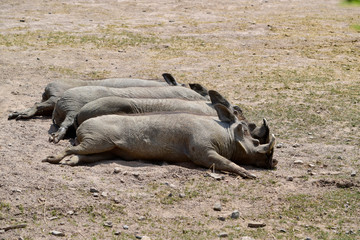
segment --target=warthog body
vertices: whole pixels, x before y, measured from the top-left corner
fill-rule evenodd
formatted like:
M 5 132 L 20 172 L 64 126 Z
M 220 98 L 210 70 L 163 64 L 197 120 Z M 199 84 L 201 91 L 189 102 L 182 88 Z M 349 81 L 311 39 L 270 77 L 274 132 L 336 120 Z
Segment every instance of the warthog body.
M 246 123 L 237 119 L 231 111 L 221 104 L 216 104 L 215 108 L 218 113 L 220 121 L 216 118 L 200 115 L 177 113 L 173 114 L 128 116 L 124 115 L 106 115 L 86 120 L 77 130 L 77 138 L 80 145 L 69 147 L 56 156 L 49 156 L 42 161 L 46 162 L 73 165 L 81 163 L 94 162 L 116 156 L 126 160 L 154 160 L 172 162 L 190 161 L 200 166 L 208 168 L 213 167 L 218 170 L 232 172 L 246 178 L 254 178 L 255 176 L 238 165 L 252 165 L 264 168 L 273 168 L 278 161 L 272 159 L 275 141 L 273 136 L 269 144 L 259 144 L 259 141 L 251 137 Z M 64 158 L 73 154 L 71 158 Z
M 97 99 L 86 104 L 81 108 L 75 120 L 75 126 L 76 128 L 87 119 L 99 116 L 113 114 L 140 114 L 154 112 L 180 112 L 198 114 L 202 115 L 217 116 L 217 113 L 213 106 L 218 103 L 222 104 L 228 108 L 238 119 L 246 121 L 241 109 L 237 106 L 232 105 L 220 94 L 217 91 L 211 90 L 208 93 L 211 99 L 211 103 L 203 101 L 190 101 L 179 99 L 140 99 L 136 98 L 134 99 L 118 97 L 114 97 L 114 96 Z M 250 132 L 253 137 L 259 140 L 261 144 L 270 142 L 267 137 L 269 134 L 269 129 L 265 119 L 262 127 L 256 127 L 255 123 L 248 124 L 251 127 Z
M 245 119 L 240 108 L 236 106 L 232 106 L 224 97 L 214 90 L 210 90 L 208 93 L 211 99 L 211 103 L 203 101 L 191 101 L 180 99 L 149 99 L 131 98 L 113 97 L 115 96 L 100 98 L 88 103 L 81 108 L 76 118 L 75 123 L 76 127 L 78 126 L 87 119 L 103 115 L 116 114 L 140 114 L 154 112 L 178 112 L 191 113 L 203 115 L 216 116 L 217 114 L 213 106 L 215 103 L 221 103 L 227 107 L 236 115 L 239 120 L 243 120 Z
M 44 92 L 42 95 L 42 103 L 35 103 L 33 107 L 23 111 L 16 111 L 8 115 L 8 119 L 26 119 L 34 117 L 35 115 L 50 116 L 58 99 L 61 97 L 66 90 L 76 87 L 85 86 L 100 86 L 120 88 L 131 87 L 156 87 L 172 85 L 178 85 L 173 77 L 169 74 L 162 74 L 167 82 L 163 82 L 154 80 L 134 79 L 128 78 L 119 78 L 99 80 L 67 80 L 56 82 L 49 83 L 45 88 Z M 168 82 L 173 81 L 175 82 Z
M 126 98 L 150 98 L 154 99 L 161 98 L 176 98 L 190 100 L 206 100 L 206 98 L 190 89 L 178 86 L 150 88 L 136 87 L 123 89 L 119 88 L 110 88 L 98 86 L 87 86 L 85 87 L 80 87 L 67 90 L 57 102 L 54 109 L 52 118 L 55 125 L 60 126 L 59 130 L 51 135 L 50 140 L 56 143 L 63 138 L 69 126 L 73 125 L 76 116 L 82 107 L 86 104 L 92 101 L 103 97 L 116 96 Z

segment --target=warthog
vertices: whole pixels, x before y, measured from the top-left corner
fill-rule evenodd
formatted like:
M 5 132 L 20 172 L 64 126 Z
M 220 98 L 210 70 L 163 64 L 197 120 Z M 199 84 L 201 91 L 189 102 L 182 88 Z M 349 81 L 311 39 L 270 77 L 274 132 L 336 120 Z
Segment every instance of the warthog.
M 222 104 L 215 104 L 219 119 L 207 116 L 181 113 L 130 116 L 124 115 L 106 115 L 89 119 L 82 124 L 77 130 L 77 138 L 79 145 L 67 148 L 56 156 L 48 156 L 43 162 L 56 163 L 71 165 L 94 162 L 115 157 L 119 157 L 124 160 L 158 160 L 176 163 L 177 162 L 190 161 L 196 164 L 207 168 L 214 167 L 218 170 L 232 172 L 246 178 L 253 178 L 257 177 L 238 165 L 252 165 L 258 167 L 271 169 L 276 166 L 277 162 L 273 157 L 275 139 L 274 135 L 268 144 L 260 144 L 258 140 L 251 137 L 247 124 L 243 121 L 239 121 L 233 113 Z M 69 158 L 64 158 L 69 155 L 74 155 Z
M 241 108 L 235 105 L 231 105 L 221 94 L 211 89 L 208 93 L 212 102 L 198 101 L 190 101 L 179 99 L 146 99 L 114 97 L 114 96 L 97 99 L 86 104 L 82 107 L 76 117 L 74 124 L 76 128 L 87 119 L 103 115 L 114 114 L 140 114 L 154 112 L 179 112 L 199 114 L 213 116 L 217 116 L 217 113 L 213 106 L 218 103 L 222 104 L 228 108 L 240 120 L 247 121 L 242 112 Z M 261 144 L 269 142 L 268 135 L 269 137 L 269 128 L 265 119 L 261 127 L 257 127 L 253 122 L 249 124 L 251 136 L 259 140 Z
M 218 115 L 213 105 L 217 103 L 221 103 L 227 107 L 236 115 L 239 120 L 245 120 L 241 109 L 237 106 L 233 106 L 220 94 L 213 90 L 207 91 L 212 103 L 204 101 L 191 101 L 180 99 L 153 99 L 131 98 L 125 98 L 113 96 L 97 99 L 86 104 L 82 107 L 77 115 L 75 122 L 75 127 L 79 126 L 83 122 L 87 119 L 103 115 L 116 114 L 140 114 L 154 112 L 179 112 L 199 114 L 214 116 Z
M 176 81 L 170 74 L 164 73 L 163 76 L 166 82 L 164 82 L 153 80 L 136 79 L 126 78 L 119 78 L 99 80 L 64 80 L 62 81 L 49 83 L 45 88 L 44 92 L 42 95 L 42 103 L 35 103 L 33 107 L 23 111 L 16 111 L 8 115 L 8 119 L 28 119 L 33 117 L 37 115 L 47 116 L 51 116 L 51 114 L 57 101 L 63 94 L 67 90 L 75 87 L 86 86 L 100 86 L 120 88 L 131 87 L 155 87 L 172 85 L 174 86 L 179 85 Z
M 59 130 L 50 136 L 49 140 L 56 143 L 64 137 L 68 128 L 73 125 L 76 116 L 80 110 L 85 104 L 97 99 L 110 96 L 116 96 L 126 98 L 176 98 L 190 100 L 205 100 L 207 99 L 191 89 L 179 86 L 150 88 L 134 87 L 124 89 L 118 88 L 110 88 L 99 86 L 87 86 L 83 87 L 79 87 L 66 90 L 63 95 L 57 102 L 54 109 L 52 118 L 55 125 L 59 126 Z

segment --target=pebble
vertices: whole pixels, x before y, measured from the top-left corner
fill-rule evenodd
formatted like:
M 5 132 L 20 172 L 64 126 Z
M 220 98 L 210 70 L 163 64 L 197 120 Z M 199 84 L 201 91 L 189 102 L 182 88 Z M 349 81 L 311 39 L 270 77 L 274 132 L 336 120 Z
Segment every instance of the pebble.
M 253 228 L 261 228 L 266 226 L 266 224 L 261 222 L 250 222 L 249 224 L 248 222 L 248 227 Z
M 0 229 L 0 233 L 4 233 L 5 231 L 6 230 Z
M 94 198 L 95 197 L 99 197 L 99 194 L 95 192 L 96 193 L 93 193 Z
M 280 143 L 276 145 L 276 148 L 283 148 L 284 145 L 281 143 Z
M 147 236 L 142 236 L 142 238 L 140 239 L 145 240 L 151 240 L 151 238 Z
M 55 231 L 51 231 L 50 234 L 56 236 L 64 236 L 66 235 L 62 232 L 58 231 L 53 230 Z
M 356 171 L 352 171 L 351 173 L 351 177 L 355 177 L 356 175 Z
M 75 212 L 71 210 L 66 213 L 69 215 L 73 215 L 74 213 Z
M 181 198 L 185 198 L 187 196 L 183 193 L 180 193 L 179 196 Z
M 112 227 L 113 225 L 114 224 L 110 221 L 105 221 L 103 224 L 103 226 L 108 227 Z
M 114 173 L 120 173 L 121 172 L 121 168 L 117 167 L 114 168 Z
M 140 221 L 142 221 L 146 219 L 146 217 L 145 216 L 141 216 L 137 219 Z
M 142 239 L 142 236 L 136 234 L 135 237 L 137 239 Z
M 256 240 L 254 238 L 247 236 L 243 236 L 245 237 L 241 237 L 240 240 Z
M 300 147 L 300 144 L 296 143 L 292 145 L 295 149 L 296 148 Z
M 118 198 L 116 197 L 112 200 L 117 204 L 118 204 L 122 201 Z
M 313 164 L 308 164 L 309 167 L 314 168 L 316 166 Z
M 284 233 L 286 233 L 286 230 L 284 229 L 279 229 L 279 232 Z
M 126 230 L 130 229 L 129 228 L 129 226 L 127 225 L 123 225 L 123 229 Z
M 236 210 L 232 212 L 230 216 L 232 219 L 238 219 L 240 216 L 240 214 L 238 210 Z
M 221 211 L 222 209 L 221 203 L 220 202 L 216 202 L 213 208 L 215 211 Z
M 304 240 L 312 240 L 312 239 L 308 237 Z
M 113 234 L 117 236 L 122 234 L 121 233 L 120 231 L 119 231 L 117 231 Z
M 293 181 L 293 177 L 291 176 L 289 176 L 285 179 L 288 181 Z
M 217 219 L 221 221 L 225 221 L 227 219 L 223 216 L 218 216 L 218 218 Z
M 303 161 L 301 160 L 296 160 L 295 159 L 294 164 L 299 164 L 299 165 L 303 164 Z
M 99 193 L 99 190 L 95 189 L 97 188 L 91 187 L 90 190 L 91 193 Z
M 221 238 L 228 237 L 228 233 L 224 232 L 221 233 L 217 236 Z
M 108 193 L 106 192 L 102 192 L 101 195 L 103 197 L 107 197 L 108 195 Z

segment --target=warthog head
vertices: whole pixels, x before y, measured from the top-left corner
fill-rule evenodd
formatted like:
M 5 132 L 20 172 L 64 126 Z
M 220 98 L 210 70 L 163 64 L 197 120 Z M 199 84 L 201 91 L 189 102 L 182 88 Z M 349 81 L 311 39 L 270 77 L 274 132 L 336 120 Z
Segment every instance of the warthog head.
M 259 140 L 252 137 L 248 123 L 244 121 L 238 120 L 235 114 L 231 112 L 228 108 L 221 104 L 217 104 L 214 106 L 218 114 L 220 120 L 229 124 L 229 130 L 231 136 L 233 133 L 235 144 L 235 149 L 231 158 L 232 161 L 239 165 L 250 165 L 262 168 L 270 169 L 274 168 L 277 164 L 277 160 L 273 159 L 274 148 L 275 144 L 275 136 L 273 135 L 270 137 L 268 134 L 269 143 L 261 144 Z

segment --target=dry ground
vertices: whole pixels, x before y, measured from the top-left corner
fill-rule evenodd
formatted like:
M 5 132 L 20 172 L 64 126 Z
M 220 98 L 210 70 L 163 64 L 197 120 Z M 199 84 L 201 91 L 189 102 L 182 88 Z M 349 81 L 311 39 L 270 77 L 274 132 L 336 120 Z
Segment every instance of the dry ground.
M 360 41 L 360 7 L 340 4 L 339 0 L 235 0 L 214 1 L 164 0 L 127 0 L 39 1 L 2 0 L 0 4 L 0 116 L 0 239 L 131 239 L 145 235 L 153 239 L 218 239 L 220 233 L 228 233 L 226 239 L 239 239 L 244 236 L 260 239 L 360 239 L 359 145 Z M 249 168 L 259 178 L 255 180 L 246 180 L 224 173 L 225 180 L 217 181 L 205 175 L 209 170 L 190 166 L 156 165 L 140 162 L 110 161 L 92 165 L 72 167 L 41 163 L 41 159 L 69 145 L 67 140 L 55 145 L 47 141 L 52 119 L 39 117 L 26 121 L 8 121 L 7 116 L 11 111 L 25 109 L 41 99 L 42 91 L 48 82 L 63 79 L 87 79 L 111 77 L 159 78 L 163 72 L 170 72 L 181 82 L 198 82 L 227 96 L 232 103 L 240 105 L 250 120 L 260 123 L 263 116 L 267 118 L 278 141 L 275 157 L 279 160 L 278 168 L 272 171 Z M 265 227 L 254 229 L 246 225 L 253 221 L 265 223 Z M 27 224 L 24 228 L 4 230 L 3 227 Z M 241 216 L 234 220 L 228 216 L 237 209 Z M 218 202 L 222 204 L 222 211 L 213 211 L 213 205 Z M 64 237 L 50 235 L 53 230 L 65 233 Z M 99 196 L 95 197 L 89 188 L 97 188 Z M 114 168 L 119 168 L 120 173 L 114 173 Z M 110 221 L 112 226 L 105 226 Z

